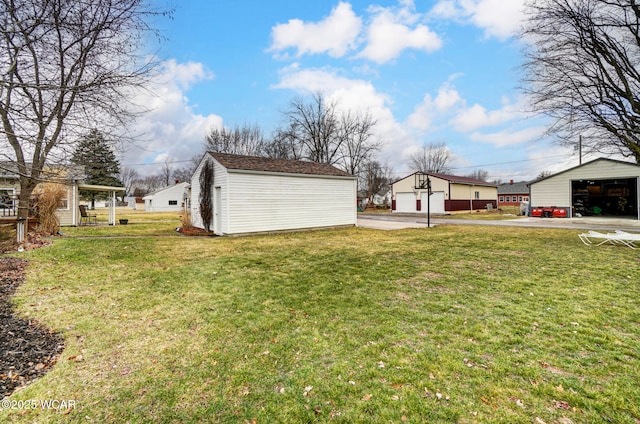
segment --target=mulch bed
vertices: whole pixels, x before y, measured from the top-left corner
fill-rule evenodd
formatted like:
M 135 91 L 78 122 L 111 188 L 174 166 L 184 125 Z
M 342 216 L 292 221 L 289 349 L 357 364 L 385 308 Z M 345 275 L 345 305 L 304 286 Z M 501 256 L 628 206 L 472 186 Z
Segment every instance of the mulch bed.
M 16 317 L 12 305 L 8 302 L 18 286 L 24 281 L 24 272 L 28 262 L 22 259 L 10 257 L 0 257 L 0 328 L 3 328 L 0 332 L 0 399 L 10 395 L 17 389 L 42 376 L 55 364 L 64 347 L 62 335 L 41 326 L 34 321 Z

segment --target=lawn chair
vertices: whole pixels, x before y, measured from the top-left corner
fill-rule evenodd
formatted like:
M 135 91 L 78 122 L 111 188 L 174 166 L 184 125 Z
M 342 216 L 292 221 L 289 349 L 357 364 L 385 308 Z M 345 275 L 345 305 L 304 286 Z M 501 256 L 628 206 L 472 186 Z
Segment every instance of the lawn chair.
M 603 233 L 595 231 L 591 231 L 577 235 L 584 244 L 590 246 L 595 244 L 597 246 L 608 243 L 614 245 L 623 245 L 632 249 L 635 249 L 634 241 L 640 241 L 640 235 L 628 233 L 621 231 L 617 231 L 613 233 Z
M 88 213 L 85 205 L 79 205 L 80 213 L 80 225 L 83 225 L 83 220 L 85 225 L 91 224 L 92 219 L 93 220 L 93 224 L 97 226 L 97 215 L 95 214 L 90 214 Z

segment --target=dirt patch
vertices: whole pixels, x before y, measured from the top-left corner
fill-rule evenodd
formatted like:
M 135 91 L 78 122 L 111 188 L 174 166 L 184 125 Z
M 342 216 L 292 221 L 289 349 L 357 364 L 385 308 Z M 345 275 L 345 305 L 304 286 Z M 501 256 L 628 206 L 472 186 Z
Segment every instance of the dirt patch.
M 10 395 L 17 389 L 42 376 L 55 364 L 64 347 L 62 335 L 41 326 L 36 322 L 15 316 L 13 308 L 9 301 L 16 289 L 24 280 L 24 274 L 27 264 L 26 260 L 10 257 L 0 258 L 0 326 L 2 330 L 0 334 L 0 399 Z

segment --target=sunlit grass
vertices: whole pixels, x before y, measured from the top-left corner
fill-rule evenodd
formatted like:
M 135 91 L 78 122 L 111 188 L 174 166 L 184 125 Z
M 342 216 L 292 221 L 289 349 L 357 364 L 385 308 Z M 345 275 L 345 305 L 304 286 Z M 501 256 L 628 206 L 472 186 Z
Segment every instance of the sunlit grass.
M 20 312 L 64 333 L 66 348 L 60 361 L 49 374 L 13 395 L 12 399 L 75 399 L 78 407 L 67 411 L 0 411 L 0 421 L 15 422 L 276 422 L 495 422 L 514 423 L 597 422 L 636 423 L 640 418 L 640 328 L 638 276 L 640 253 L 624 247 L 585 247 L 573 231 L 452 226 L 387 232 L 363 229 L 349 229 L 234 238 L 186 237 L 173 234 L 174 218 L 159 221 L 157 229 L 132 219 L 135 225 L 104 227 L 112 232 L 148 228 L 133 238 L 63 236 L 52 246 L 22 254 L 30 259 L 28 279 L 15 298 Z M 85 235 L 102 235 L 102 228 L 76 228 Z M 81 354 L 83 361 L 66 359 Z

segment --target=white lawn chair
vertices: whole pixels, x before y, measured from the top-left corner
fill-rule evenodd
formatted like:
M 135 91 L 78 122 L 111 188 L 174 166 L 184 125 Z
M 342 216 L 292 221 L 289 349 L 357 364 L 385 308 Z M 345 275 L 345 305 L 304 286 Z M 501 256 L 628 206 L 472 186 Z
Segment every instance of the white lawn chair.
M 622 232 L 607 233 L 603 233 L 595 231 L 588 231 L 590 232 L 579 234 L 578 236 L 583 243 L 589 246 L 594 245 L 599 246 L 603 244 L 608 243 L 615 245 L 623 245 L 632 249 L 635 249 L 634 241 L 640 241 L 640 235 Z

